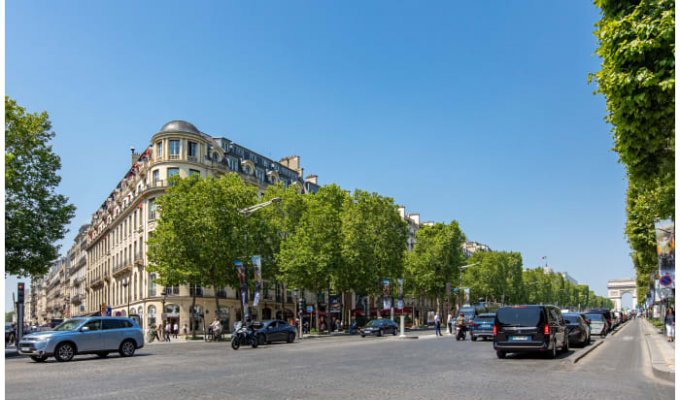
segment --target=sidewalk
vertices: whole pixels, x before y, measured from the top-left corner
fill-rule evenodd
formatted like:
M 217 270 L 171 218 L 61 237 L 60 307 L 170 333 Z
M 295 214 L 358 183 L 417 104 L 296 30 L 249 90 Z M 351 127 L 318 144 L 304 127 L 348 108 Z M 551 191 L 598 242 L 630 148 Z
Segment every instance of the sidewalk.
M 643 336 L 649 351 L 654 376 L 674 382 L 675 380 L 675 349 L 674 342 L 667 342 L 665 335 L 661 332 L 645 319 L 642 319 L 642 325 L 641 325 Z

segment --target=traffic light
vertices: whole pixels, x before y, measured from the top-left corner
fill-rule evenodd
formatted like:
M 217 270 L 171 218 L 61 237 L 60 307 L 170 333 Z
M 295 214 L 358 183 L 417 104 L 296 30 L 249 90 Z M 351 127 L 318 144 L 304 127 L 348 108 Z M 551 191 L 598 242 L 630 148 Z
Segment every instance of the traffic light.
M 24 294 L 25 284 L 22 282 L 18 282 L 17 287 L 17 294 L 18 294 L 17 298 L 17 302 L 20 304 L 24 304 Z
M 306 307 L 306 300 L 304 298 L 300 298 L 298 303 L 299 309 L 303 313 Z

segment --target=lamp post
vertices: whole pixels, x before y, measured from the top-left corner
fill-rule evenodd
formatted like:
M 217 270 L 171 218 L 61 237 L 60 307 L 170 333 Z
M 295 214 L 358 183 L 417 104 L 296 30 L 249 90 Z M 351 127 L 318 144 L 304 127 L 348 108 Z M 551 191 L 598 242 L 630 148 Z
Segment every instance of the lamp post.
M 129 277 L 127 277 L 123 279 L 121 283 L 125 290 L 127 302 L 127 307 L 126 316 L 129 317 L 129 306 L 130 298 L 128 288 L 130 282 L 129 281 Z
M 478 263 L 473 263 L 471 264 L 464 265 L 458 267 L 459 271 L 459 307 L 463 307 L 463 302 L 464 296 L 462 282 L 462 276 L 463 270 L 467 269 L 468 268 L 480 264 Z
M 272 204 L 279 203 L 282 199 L 279 197 L 276 197 L 264 202 L 256 204 L 252 206 L 244 208 L 238 210 L 238 213 L 242 216 L 246 218 L 252 215 L 256 211 L 268 206 Z M 242 313 L 242 323 L 245 324 L 246 319 L 246 313 L 250 314 L 246 306 L 248 299 L 248 289 L 246 284 L 245 289 L 242 292 L 241 307 Z M 244 248 L 247 252 L 247 232 L 244 236 Z M 242 265 L 243 270 L 243 274 L 247 277 L 247 267 L 245 263 Z M 246 277 L 243 281 L 247 282 Z M 244 257 L 247 258 L 247 255 Z
M 166 315 L 165 311 L 165 307 L 167 295 L 167 290 L 165 287 L 164 289 L 161 293 L 162 297 L 162 303 L 161 318 L 161 322 L 164 330 L 165 324 L 165 319 Z M 193 313 L 193 310 L 190 311 Z

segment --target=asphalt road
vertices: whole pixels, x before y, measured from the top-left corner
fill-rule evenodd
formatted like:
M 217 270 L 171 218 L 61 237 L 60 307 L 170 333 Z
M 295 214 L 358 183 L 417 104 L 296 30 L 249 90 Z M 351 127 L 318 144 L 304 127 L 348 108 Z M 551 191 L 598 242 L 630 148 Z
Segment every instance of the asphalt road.
M 573 349 L 553 360 L 536 355 L 509 356 L 505 361 L 497 359 L 490 342 L 456 342 L 452 335 L 436 338 L 429 332 L 421 334 L 418 340 L 406 340 L 391 336 L 380 338 L 355 336 L 305 340 L 290 344 L 276 344 L 234 351 L 225 343 L 149 344 L 133 358 L 80 356 L 70 363 L 47 362 L 39 364 L 22 357 L 5 360 L 6 399 L 13 399 L 258 399 L 442 399 L 446 398 L 473 399 L 674 399 L 674 385 L 653 378 L 637 321 L 632 321 L 574 365 L 573 358 L 587 349 Z

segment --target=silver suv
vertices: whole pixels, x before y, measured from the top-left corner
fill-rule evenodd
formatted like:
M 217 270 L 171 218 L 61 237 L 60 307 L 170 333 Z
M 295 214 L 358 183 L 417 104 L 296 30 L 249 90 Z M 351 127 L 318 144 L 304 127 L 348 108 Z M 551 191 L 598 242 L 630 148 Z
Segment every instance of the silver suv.
M 70 319 L 59 325 L 51 331 L 37 332 L 24 336 L 19 342 L 17 347 L 19 354 L 28 355 L 36 362 L 41 362 L 53 355 L 57 361 L 69 361 L 77 354 L 95 354 L 102 358 L 113 352 L 117 351 L 123 357 L 134 356 L 135 350 L 144 347 L 143 331 L 134 320 L 128 318 L 106 317 L 84 317 Z

